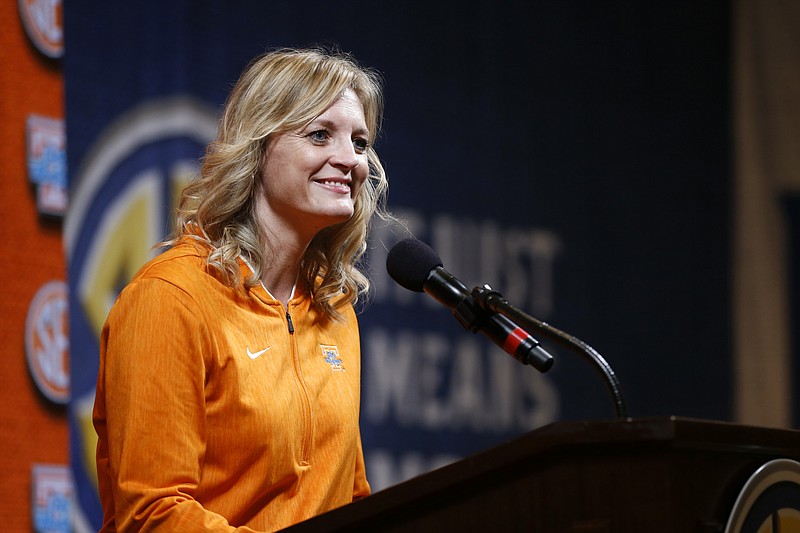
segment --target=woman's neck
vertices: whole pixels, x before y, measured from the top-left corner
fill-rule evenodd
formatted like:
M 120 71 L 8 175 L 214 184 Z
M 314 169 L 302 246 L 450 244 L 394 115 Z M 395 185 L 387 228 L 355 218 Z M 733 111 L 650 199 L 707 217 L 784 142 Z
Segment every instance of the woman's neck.
M 284 234 L 284 238 L 279 238 L 274 234 L 268 234 L 263 245 L 264 253 L 264 263 L 262 269 L 261 281 L 270 294 L 286 306 L 291 298 L 294 289 L 297 283 L 304 255 L 308 243 L 296 238 L 286 238 L 293 236 Z
M 299 266 L 295 268 L 274 268 L 271 263 L 265 268 L 261 280 L 264 286 L 272 296 L 286 307 L 293 295 L 293 291 L 298 280 Z
M 261 281 L 273 297 L 280 301 L 286 306 L 291 298 L 301 270 L 304 255 L 309 244 L 314 237 L 302 224 L 293 224 L 291 220 L 281 216 L 268 206 L 261 192 L 257 198 L 256 210 L 262 237 L 263 260 Z

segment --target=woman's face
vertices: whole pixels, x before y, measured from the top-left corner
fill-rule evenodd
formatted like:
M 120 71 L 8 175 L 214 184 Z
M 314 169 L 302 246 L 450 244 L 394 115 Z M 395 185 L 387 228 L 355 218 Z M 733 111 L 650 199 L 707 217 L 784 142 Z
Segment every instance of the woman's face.
M 271 231 L 294 231 L 303 238 L 310 239 L 321 229 L 347 220 L 353 215 L 355 199 L 368 174 L 367 147 L 370 141 L 362 105 L 357 95 L 348 88 L 338 100 L 302 130 L 278 135 L 269 142 L 261 167 L 262 193 L 257 200 L 259 219 Z

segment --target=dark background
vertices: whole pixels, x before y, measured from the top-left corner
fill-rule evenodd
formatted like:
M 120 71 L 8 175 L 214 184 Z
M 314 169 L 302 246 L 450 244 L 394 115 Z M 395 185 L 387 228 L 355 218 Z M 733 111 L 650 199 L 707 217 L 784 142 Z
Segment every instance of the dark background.
M 554 309 L 546 321 L 586 341 L 604 355 L 618 374 L 632 416 L 676 415 L 727 420 L 732 416 L 732 373 L 730 293 L 730 5 L 725 1 L 690 2 L 595 1 L 339 3 L 231 1 L 147 1 L 130 4 L 77 1 L 64 4 L 66 45 L 65 72 L 70 176 L 75 176 L 84 156 L 104 128 L 136 102 L 167 94 L 191 93 L 219 107 L 247 61 L 270 47 L 334 43 L 381 72 L 385 80 L 386 109 L 383 133 L 377 147 L 390 179 L 390 208 L 499 222 L 503 226 L 543 228 L 558 236 L 563 246 L 556 259 L 553 285 Z M 562 419 L 613 417 L 614 409 L 599 377 L 580 357 L 557 348 L 557 363 L 548 375 L 560 390 Z M 362 317 L 362 328 L 430 325 L 432 313 L 453 338 L 463 334 L 446 311 L 429 309 L 418 315 L 375 302 Z M 388 445 L 383 435 L 396 435 L 397 427 L 364 427 L 365 449 L 373 443 Z M 484 438 L 456 445 L 464 453 L 486 445 Z

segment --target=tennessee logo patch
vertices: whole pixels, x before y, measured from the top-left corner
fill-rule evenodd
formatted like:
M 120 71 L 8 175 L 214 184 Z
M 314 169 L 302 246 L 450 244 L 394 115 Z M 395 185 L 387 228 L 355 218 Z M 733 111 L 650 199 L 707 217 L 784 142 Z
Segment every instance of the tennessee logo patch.
M 346 368 L 344 368 L 336 346 L 320 345 L 321 347 L 323 357 L 325 362 L 328 363 L 333 371 L 344 372 Z

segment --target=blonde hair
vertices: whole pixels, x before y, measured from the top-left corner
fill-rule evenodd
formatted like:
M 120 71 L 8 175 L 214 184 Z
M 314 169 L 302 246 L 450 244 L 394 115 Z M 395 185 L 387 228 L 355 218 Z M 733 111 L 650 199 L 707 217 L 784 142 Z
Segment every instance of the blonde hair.
M 361 101 L 370 138 L 374 143 L 379 131 L 383 107 L 381 81 L 377 73 L 362 67 L 349 55 L 317 49 L 281 49 L 261 55 L 249 64 L 232 90 L 225 104 L 217 138 L 207 147 L 198 178 L 184 189 L 177 217 L 176 237 L 168 243 L 173 243 L 182 235 L 189 235 L 210 245 L 208 265 L 219 271 L 227 284 L 238 288 L 242 284 L 238 256 L 245 257 L 254 273 L 243 282 L 247 286 L 255 285 L 261 277 L 267 260 L 263 247 L 264 240 L 255 215 L 255 200 L 261 165 L 269 141 L 276 135 L 303 128 L 336 101 L 347 88 L 353 90 Z M 315 236 L 304 253 L 300 276 L 302 284 L 311 293 L 313 304 L 331 318 L 339 318 L 338 308 L 349 303 L 354 304 L 369 287 L 369 279 L 358 269 L 358 262 L 366 250 L 366 238 L 373 215 L 387 216 L 384 205 L 388 185 L 384 170 L 371 142 L 367 150 L 369 173 L 355 200 L 354 215 L 347 221 L 324 229 Z

